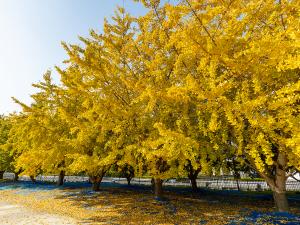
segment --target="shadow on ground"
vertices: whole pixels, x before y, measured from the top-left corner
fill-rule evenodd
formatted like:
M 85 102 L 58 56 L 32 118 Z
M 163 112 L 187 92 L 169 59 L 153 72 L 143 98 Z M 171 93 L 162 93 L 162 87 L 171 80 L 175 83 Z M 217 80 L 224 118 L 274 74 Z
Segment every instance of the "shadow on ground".
M 16 182 L 18 183 L 6 182 L 0 184 L 0 192 L 4 197 L 11 198 L 29 205 L 34 204 L 44 210 L 74 217 L 80 220 L 82 224 L 196 224 L 300 224 L 300 194 L 295 193 L 289 194 L 289 200 L 291 207 L 291 213 L 278 213 L 274 212 L 272 196 L 271 193 L 265 192 L 262 193 L 254 192 L 222 191 L 202 189 L 195 193 L 191 192 L 190 188 L 172 187 L 165 187 L 165 199 L 154 199 L 149 186 L 139 186 L 135 185 L 131 186 L 113 183 L 103 183 L 101 191 L 97 192 L 90 191 L 91 185 L 86 183 L 67 183 L 60 187 L 47 183 Z

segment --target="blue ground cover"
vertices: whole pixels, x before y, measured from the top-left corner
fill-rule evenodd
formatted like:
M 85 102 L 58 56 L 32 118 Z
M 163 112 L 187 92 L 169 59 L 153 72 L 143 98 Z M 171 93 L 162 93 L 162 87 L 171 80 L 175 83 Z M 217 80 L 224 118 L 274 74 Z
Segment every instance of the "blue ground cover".
M 240 203 L 242 205 L 244 201 L 252 202 L 259 201 L 272 201 L 272 194 L 268 192 L 241 192 L 234 190 L 217 190 L 201 189 L 197 192 L 192 193 L 190 188 L 186 187 L 164 187 L 165 192 L 181 195 L 185 195 L 205 201 L 211 204 L 226 204 L 235 205 Z M 34 183 L 29 181 L 25 181 L 13 182 L 7 181 L 0 183 L 0 190 L 14 190 L 16 194 L 25 195 L 41 191 L 45 192 L 59 189 L 64 190 L 64 195 L 75 199 L 79 196 L 83 196 L 86 198 L 92 198 L 99 194 L 98 192 L 91 191 L 91 184 L 84 182 L 66 182 L 63 186 L 58 186 L 53 183 L 39 182 Z M 293 225 L 300 224 L 300 215 L 295 215 L 290 213 L 264 212 L 254 211 L 247 208 L 242 208 L 239 212 L 239 217 L 235 217 L 230 219 L 229 225 L 260 224 L 277 224 L 279 225 L 284 224 Z M 99 193 L 105 194 L 109 188 L 113 188 L 109 192 L 117 192 L 121 190 L 148 193 L 152 191 L 150 186 L 138 185 L 133 185 L 129 186 L 124 184 L 113 183 L 107 182 L 103 182 L 100 187 L 105 189 Z M 157 204 L 164 206 L 171 215 L 175 215 L 177 212 L 176 206 L 168 198 L 156 199 Z M 294 204 L 300 211 L 300 193 L 296 194 L 288 195 L 290 203 Z M 200 219 L 199 224 L 206 224 L 208 221 Z M 147 201 L 147 198 L 142 198 L 138 201 Z M 87 204 L 86 207 L 92 207 Z M 152 211 L 148 213 L 157 213 Z M 74 191 L 71 189 L 79 189 Z
M 300 216 L 285 212 L 264 212 L 252 211 L 247 215 L 237 218 L 234 219 L 229 222 L 228 225 L 234 225 L 255 224 L 269 224 L 284 225 L 282 224 L 291 225 L 299 225 L 300 223 Z

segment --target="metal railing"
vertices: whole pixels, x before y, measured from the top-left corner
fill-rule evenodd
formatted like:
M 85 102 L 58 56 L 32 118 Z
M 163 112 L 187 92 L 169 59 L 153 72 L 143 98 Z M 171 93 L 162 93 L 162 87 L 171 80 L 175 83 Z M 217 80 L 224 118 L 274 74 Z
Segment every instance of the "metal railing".
M 232 190 L 255 191 L 261 191 L 270 190 L 270 188 L 265 181 L 249 180 L 235 180 L 231 178 L 217 177 L 199 177 L 196 181 L 198 187 L 203 188 L 221 190 Z M 183 186 L 190 187 L 191 185 L 189 179 L 178 179 L 180 180 L 172 179 L 168 179 L 163 182 L 163 186 Z M 65 182 L 88 182 L 89 178 L 85 176 L 65 176 Z M 57 175 L 51 175 L 43 176 L 45 175 L 40 175 L 36 177 L 36 181 L 51 182 L 55 182 L 59 179 Z M 300 182 L 288 180 L 286 186 L 287 191 L 300 191 Z M 151 178 L 134 178 L 131 180 L 131 184 L 142 185 L 151 185 Z M 102 182 L 109 182 L 123 184 L 127 184 L 126 178 L 108 177 L 104 177 Z M 11 173 L 5 173 L 4 176 L 5 179 L 13 179 L 15 174 Z M 19 180 L 26 181 L 30 181 L 30 178 L 27 176 L 20 176 Z

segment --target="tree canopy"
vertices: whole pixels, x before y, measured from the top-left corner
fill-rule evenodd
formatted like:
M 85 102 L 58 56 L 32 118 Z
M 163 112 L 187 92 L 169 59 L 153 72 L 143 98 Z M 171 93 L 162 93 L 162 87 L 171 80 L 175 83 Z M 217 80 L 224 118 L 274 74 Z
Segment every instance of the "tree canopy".
M 106 171 L 113 165 L 132 168 L 136 174 L 147 174 L 157 179 L 196 175 L 200 172 L 210 174 L 226 170 L 228 163 L 234 162 L 257 171 L 272 189 L 277 207 L 281 212 L 288 209 L 285 183 L 288 176 L 296 170 L 300 171 L 300 80 L 300 53 L 300 8 L 299 1 L 244 0 L 232 1 L 203 0 L 199 1 L 181 0 L 177 4 L 161 3 L 157 0 L 142 0 L 143 5 L 148 8 L 148 14 L 136 18 L 127 13 L 123 8 L 118 8 L 111 22 L 105 21 L 103 32 L 99 34 L 92 30 L 89 37 L 80 37 L 81 45 L 62 43 L 68 55 L 64 68 L 55 68 L 62 79 L 60 84 L 52 84 L 50 72 L 44 74 L 44 81 L 34 85 L 40 91 L 33 96 L 33 105 L 27 106 L 15 100 L 23 106 L 23 112 L 17 117 L 7 142 L 17 154 L 15 166 L 26 174 L 35 175 L 42 172 L 54 172 L 65 171 L 71 173 L 86 172 L 97 189 Z M 1 127 L 1 143 L 6 141 L 6 134 Z

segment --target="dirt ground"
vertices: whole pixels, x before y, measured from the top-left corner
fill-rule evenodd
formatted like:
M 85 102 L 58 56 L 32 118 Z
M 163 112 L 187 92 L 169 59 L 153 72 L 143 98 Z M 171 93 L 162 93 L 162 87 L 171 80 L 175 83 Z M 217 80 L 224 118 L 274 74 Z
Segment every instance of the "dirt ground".
M 32 210 L 19 205 L 12 204 L 5 202 L 0 202 L 0 224 L 7 225 L 56 225 L 60 224 L 65 225 L 73 225 L 78 224 L 75 219 L 74 219 L 67 217 L 60 216 L 58 215 L 45 213 Z
M 291 225 L 300 224 L 300 197 L 297 193 L 289 195 L 289 200 L 291 208 L 291 213 L 275 213 L 274 204 L 271 193 L 248 193 L 233 191 L 220 191 L 200 190 L 196 193 L 192 193 L 190 189 L 186 188 L 165 188 L 165 199 L 154 199 L 150 187 L 142 186 L 134 186 L 120 185 L 109 183 L 103 183 L 100 192 L 95 192 L 91 191 L 90 186 L 82 183 L 67 184 L 59 188 L 52 184 L 24 182 L 6 182 L 0 184 L 0 225 L 5 224 L 40 224 L 116 224 L 159 224 L 163 225 L 182 224 L 205 224 L 209 225 L 228 224 L 232 225 L 251 224 L 287 224 Z

